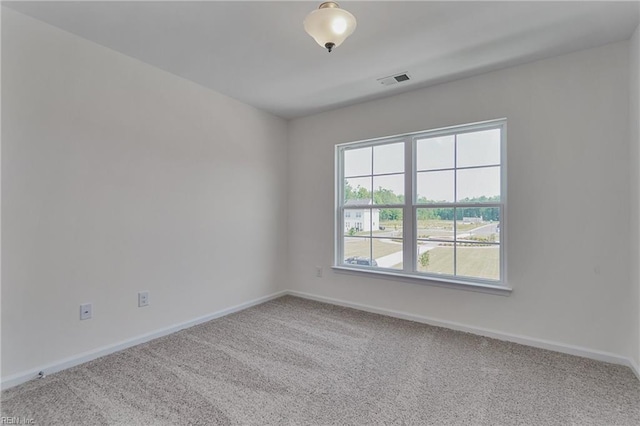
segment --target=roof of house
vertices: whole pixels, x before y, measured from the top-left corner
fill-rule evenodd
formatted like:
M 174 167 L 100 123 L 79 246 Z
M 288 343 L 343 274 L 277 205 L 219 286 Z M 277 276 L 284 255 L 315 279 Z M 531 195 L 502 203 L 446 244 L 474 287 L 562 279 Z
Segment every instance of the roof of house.
M 373 200 L 369 199 L 350 199 L 346 201 L 344 205 L 347 206 L 358 206 L 371 205 Z

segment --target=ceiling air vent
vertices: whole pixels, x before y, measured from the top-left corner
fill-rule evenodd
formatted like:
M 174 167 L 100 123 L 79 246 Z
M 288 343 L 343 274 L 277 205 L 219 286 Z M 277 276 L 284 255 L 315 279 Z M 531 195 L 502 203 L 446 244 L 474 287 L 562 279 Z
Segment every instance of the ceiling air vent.
M 391 76 L 378 79 L 377 80 L 381 85 L 387 86 L 392 85 L 410 80 L 410 76 L 407 72 Z

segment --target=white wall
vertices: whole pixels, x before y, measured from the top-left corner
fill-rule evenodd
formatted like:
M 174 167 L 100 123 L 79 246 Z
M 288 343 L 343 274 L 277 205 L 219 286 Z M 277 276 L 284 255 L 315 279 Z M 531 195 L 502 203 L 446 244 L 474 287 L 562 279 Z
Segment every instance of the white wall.
M 289 125 L 289 203 L 290 213 L 289 256 L 290 284 L 294 290 L 366 305 L 528 337 L 553 341 L 628 357 L 632 355 L 631 330 L 633 304 L 629 282 L 629 208 L 628 41 L 558 57 L 295 120 Z M 477 121 L 507 117 L 508 121 L 508 282 L 515 289 L 509 297 L 337 273 L 329 269 L 333 255 L 334 144 Z M 325 266 L 324 278 L 316 278 L 314 265 Z
M 150 66 L 5 8 L 2 19 L 2 378 L 191 319 L 277 291 L 283 283 L 286 247 L 286 122 L 278 118 Z M 94 319 L 79 322 L 79 304 L 93 302 Z M 137 291 L 150 290 L 151 306 L 137 309 Z
M 636 369 L 640 369 L 640 110 L 639 105 L 640 83 L 640 25 L 636 30 L 629 43 L 630 57 L 630 86 L 629 93 L 630 141 L 631 153 L 630 157 L 631 177 L 631 211 L 630 215 L 631 221 L 631 249 L 630 253 L 631 271 L 631 283 L 634 293 L 632 299 L 637 301 L 634 313 L 634 336 L 633 340 L 635 349 L 633 356 L 636 365 Z

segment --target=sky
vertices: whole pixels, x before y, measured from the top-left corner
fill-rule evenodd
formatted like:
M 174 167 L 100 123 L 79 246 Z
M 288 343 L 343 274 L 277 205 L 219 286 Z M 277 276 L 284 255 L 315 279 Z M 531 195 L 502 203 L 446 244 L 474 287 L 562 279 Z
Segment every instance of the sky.
M 463 167 L 486 166 L 500 164 L 500 129 L 492 129 L 461 134 L 448 136 L 417 139 L 416 144 L 416 164 L 417 168 L 416 189 L 419 197 L 423 196 L 430 200 L 455 202 L 454 166 Z M 383 188 L 393 190 L 396 195 L 404 194 L 404 143 L 394 143 L 385 145 L 355 149 L 345 151 L 345 178 L 353 188 L 360 186 L 370 189 L 372 184 L 371 177 L 352 177 L 365 175 L 373 177 L 373 188 Z M 500 167 L 483 167 L 476 169 L 457 170 L 457 199 L 500 195 Z M 376 176 L 380 174 L 389 174 L 384 176 Z

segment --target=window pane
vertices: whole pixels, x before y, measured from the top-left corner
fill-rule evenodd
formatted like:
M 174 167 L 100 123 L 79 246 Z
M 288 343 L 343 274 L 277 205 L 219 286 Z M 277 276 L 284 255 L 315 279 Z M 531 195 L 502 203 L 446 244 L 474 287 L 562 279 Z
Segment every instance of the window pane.
M 488 165 L 496 165 L 500 164 L 500 128 L 476 132 L 459 134 L 457 137 L 457 167 L 462 167 Z
M 348 265 L 367 266 L 375 266 L 371 260 L 371 238 L 344 237 L 344 264 Z
M 418 171 L 425 170 L 452 168 L 454 167 L 454 143 L 455 139 L 453 135 L 438 137 L 417 140 L 416 164 Z
M 355 200 L 350 204 L 353 205 L 358 204 L 355 201 L 365 200 L 358 203 L 362 205 L 361 203 L 370 204 L 371 198 L 371 193 L 372 177 L 365 177 L 363 178 L 351 178 L 345 179 L 344 194 L 344 199 L 348 204 L 350 200 Z
M 416 213 L 417 217 L 417 234 L 418 240 L 437 240 L 454 241 L 454 208 L 439 208 L 435 209 L 429 208 L 419 208 Z
M 468 242 L 495 243 L 500 241 L 500 208 L 494 207 L 489 208 L 457 208 L 457 234 L 456 238 L 458 242 Z
M 397 239 L 381 238 L 372 238 L 373 256 L 375 260 L 374 267 L 377 263 L 378 267 L 397 269 L 402 269 L 403 257 L 403 245 L 401 237 Z
M 344 236 L 364 236 L 368 237 L 371 236 L 371 210 L 367 209 L 360 209 L 352 208 L 354 209 L 345 208 L 343 221 L 344 227 Z M 377 227 L 373 229 L 377 229 Z
M 437 172 L 423 172 L 417 173 L 417 203 L 423 203 L 446 202 L 454 202 L 454 171 L 439 171 Z
M 379 223 L 376 229 L 374 225 L 374 234 L 378 237 L 402 238 L 403 226 L 403 210 L 399 208 L 393 209 L 379 209 Z M 375 212 L 374 217 L 375 219 Z
M 375 204 L 404 204 L 404 174 L 398 174 L 397 175 L 373 176 L 374 199 Z
M 394 144 L 380 145 L 373 148 L 374 174 L 395 173 L 399 173 L 404 172 L 404 143 L 396 143 Z
M 493 244 L 480 244 L 458 243 L 456 257 L 457 255 L 457 275 L 486 279 L 496 280 L 500 280 L 500 246 Z
M 500 200 L 500 167 L 490 167 L 486 168 L 457 170 L 457 202 L 496 202 Z
M 365 148 L 346 150 L 344 152 L 344 177 L 371 175 L 372 159 L 372 147 L 367 147 Z
M 437 274 L 452 275 L 454 274 L 454 248 L 452 243 L 436 243 L 418 242 L 418 249 L 416 266 L 418 271 Z

